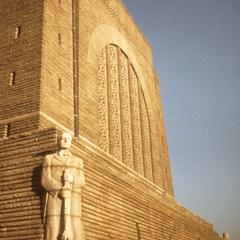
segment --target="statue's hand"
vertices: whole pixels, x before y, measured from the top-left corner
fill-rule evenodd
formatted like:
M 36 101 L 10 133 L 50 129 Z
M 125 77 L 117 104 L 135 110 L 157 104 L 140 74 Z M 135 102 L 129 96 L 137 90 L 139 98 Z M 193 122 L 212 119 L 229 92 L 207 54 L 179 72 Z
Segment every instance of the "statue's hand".
M 67 184 L 63 186 L 62 189 L 61 194 L 63 198 L 67 198 L 71 197 L 72 185 L 73 184 Z
M 72 183 L 73 181 L 73 177 L 69 172 L 68 170 L 65 170 L 64 177 L 64 182 L 67 182 Z
M 61 192 L 61 196 L 64 198 L 70 198 L 71 196 L 71 189 L 69 188 L 63 187 Z

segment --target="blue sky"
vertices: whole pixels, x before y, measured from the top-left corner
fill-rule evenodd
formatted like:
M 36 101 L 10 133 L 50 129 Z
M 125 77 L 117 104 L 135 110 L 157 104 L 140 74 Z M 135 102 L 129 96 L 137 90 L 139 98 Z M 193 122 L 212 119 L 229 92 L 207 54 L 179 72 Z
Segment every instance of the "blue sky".
M 240 240 L 240 93 L 240 0 L 122 0 L 153 48 L 154 65 L 160 79 L 160 86 L 164 109 L 175 192 L 177 201 L 215 225 L 215 230 L 221 234 L 225 231 L 229 231 L 233 240 Z

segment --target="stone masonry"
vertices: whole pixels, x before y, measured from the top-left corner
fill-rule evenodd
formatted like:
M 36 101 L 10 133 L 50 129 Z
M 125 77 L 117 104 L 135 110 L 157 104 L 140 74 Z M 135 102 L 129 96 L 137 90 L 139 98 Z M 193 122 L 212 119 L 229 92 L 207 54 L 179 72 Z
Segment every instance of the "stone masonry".
M 82 221 L 86 240 L 107 239 L 135 239 L 216 240 L 221 239 L 213 229 L 211 224 L 175 202 L 161 99 L 159 93 L 158 79 L 153 68 L 151 48 L 120 0 L 0 0 L 0 6 L 0 148 L 0 239 L 7 240 L 27 239 L 42 240 L 44 236 L 43 219 L 44 191 L 40 183 L 43 160 L 46 155 L 56 153 L 58 149 L 58 136 L 60 132 L 68 132 L 75 137 L 70 152 L 83 161 L 86 184 L 82 191 Z

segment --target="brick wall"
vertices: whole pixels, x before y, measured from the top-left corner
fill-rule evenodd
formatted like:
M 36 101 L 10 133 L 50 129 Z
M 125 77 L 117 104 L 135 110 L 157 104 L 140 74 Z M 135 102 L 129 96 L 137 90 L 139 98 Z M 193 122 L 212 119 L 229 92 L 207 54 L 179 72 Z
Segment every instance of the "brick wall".
M 11 1 L 9 5 L 7 1 L 1 1 L 2 21 L 1 42 L 0 55 L 2 59 L 0 75 L 1 76 L 0 101 L 0 137 L 4 137 L 7 127 L 11 135 L 30 130 L 52 126 L 56 126 L 60 129 L 74 131 L 74 107 L 77 111 L 75 115 L 79 115 L 77 126 L 80 130 L 79 134 L 88 139 L 95 144 L 99 146 L 99 134 L 98 113 L 99 99 L 97 81 L 100 54 L 103 46 L 97 43 L 103 41 L 107 44 L 116 43 L 118 36 L 108 32 L 106 36 L 99 36 L 93 41 L 93 36 L 99 26 L 109 26 L 123 38 L 127 47 L 131 53 L 129 58 L 137 72 L 146 103 L 149 116 L 149 126 L 151 134 L 153 166 L 155 183 L 172 195 L 173 190 L 167 152 L 167 144 L 161 144 L 166 137 L 163 121 L 162 111 L 159 107 L 160 99 L 152 65 L 151 49 L 122 4 L 118 0 L 106 1 L 77 1 L 79 11 L 75 18 L 78 33 L 79 41 L 76 46 L 79 60 L 79 74 L 77 90 L 79 102 L 74 106 L 73 56 L 73 22 L 72 1 L 45 0 L 43 6 L 43 1 Z M 94 61 L 89 62 L 89 53 L 94 43 L 98 47 Z
M 168 239 L 219 240 L 211 225 L 176 203 L 173 197 L 173 190 L 164 122 L 158 83 L 152 64 L 151 48 L 119 0 L 80 0 L 78 6 L 79 11 L 76 17 L 79 34 L 79 41 L 77 47 L 78 55 L 79 83 L 77 87 L 79 111 L 79 139 L 75 141 L 72 149 L 73 153 L 83 159 L 85 168 L 86 184 L 82 194 L 83 208 L 83 221 L 87 239 Z M 57 130 L 47 128 L 54 127 L 74 133 L 73 58 L 72 18 L 73 14 L 71 1 L 47 0 L 22 0 L 0 1 L 0 55 L 1 59 L 0 68 L 0 198 L 0 238 L 5 240 L 24 239 L 43 239 L 42 211 L 44 194 L 40 185 L 41 166 L 44 155 L 57 150 Z M 99 102 L 98 85 L 99 59 L 104 47 L 114 43 L 127 57 L 131 63 L 140 83 L 142 94 L 141 104 L 147 104 L 142 116 L 148 115 L 151 145 L 154 180 L 147 181 L 144 177 L 99 148 L 99 127 L 98 114 Z
M 57 122 L 71 131 L 73 131 L 73 72 L 72 27 L 72 5 L 71 1 L 45 0 L 44 3 L 43 32 L 42 58 L 41 83 L 41 103 L 40 108 L 41 112 L 45 114 L 50 118 Z M 41 127 L 45 127 L 44 121 L 41 121 Z M 52 125 L 56 125 L 53 121 Z
M 42 208 L 43 192 L 40 185 L 41 167 L 43 159 L 43 153 L 53 150 L 56 146 L 56 131 L 52 130 L 44 130 L 41 132 L 29 132 L 28 134 L 16 135 L 4 140 L 1 140 L 0 145 L 0 226 L 0 239 L 12 240 L 15 239 L 42 239 L 43 234 L 42 215 Z
M 22 122 L 21 127 L 23 132 L 26 126 L 27 129 L 34 129 L 38 125 L 37 121 L 29 121 L 24 124 L 24 119 L 30 117 L 27 115 L 25 118 L 24 115 L 39 111 L 40 87 L 41 55 L 42 22 L 43 1 L 35 0 L 30 1 L 26 0 L 19 1 L 0 1 L 0 60 L 0 121 L 1 129 L 3 129 L 3 125 L 10 123 L 14 125 L 15 117 L 19 118 L 22 115 Z M 1 130 L 0 137 L 4 134 Z
M 117 161 L 100 149 L 83 138 L 74 141 L 72 148 L 72 153 L 83 159 L 86 184 L 82 192 L 82 217 L 87 240 L 107 239 L 146 239 L 168 239 L 183 240 L 187 239 L 198 240 L 221 240 L 213 230 L 211 225 L 196 215 L 176 203 L 174 199 L 167 195 L 159 188 Z M 44 155 L 57 150 L 57 132 L 53 129 L 36 131 L 14 136 L 2 141 L 0 145 L 0 239 L 7 240 L 16 240 L 25 239 L 43 240 L 43 226 L 42 222 L 44 193 L 40 185 L 41 168 Z
M 121 48 L 126 53 L 133 65 L 139 78 L 145 99 L 148 111 L 152 146 L 152 153 L 155 183 L 167 192 L 168 194 L 173 195 L 173 189 L 171 177 L 171 172 L 168 157 L 168 153 L 166 137 L 166 133 L 163 122 L 163 112 L 161 107 L 161 100 L 159 96 L 159 89 L 152 64 L 152 58 L 151 49 L 142 34 L 137 27 L 120 1 L 114 0 L 108 1 L 100 0 L 102 1 L 92 0 L 93 1 L 80 0 L 79 17 L 79 28 L 80 36 L 79 50 L 80 56 L 79 67 L 80 77 L 79 75 L 80 109 L 79 115 L 80 117 L 80 134 L 97 145 L 99 144 L 98 105 L 99 105 L 98 84 L 98 76 L 100 56 L 104 48 L 110 44 L 115 44 Z M 164 139 L 164 144 L 162 144 L 162 139 Z

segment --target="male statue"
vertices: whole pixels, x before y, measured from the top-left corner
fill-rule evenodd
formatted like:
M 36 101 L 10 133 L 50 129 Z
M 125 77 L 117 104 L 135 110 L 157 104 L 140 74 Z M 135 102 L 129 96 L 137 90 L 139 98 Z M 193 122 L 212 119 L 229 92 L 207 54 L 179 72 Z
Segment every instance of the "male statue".
M 63 133 L 59 139 L 59 149 L 57 153 L 46 155 L 43 164 L 41 183 L 46 191 L 46 199 L 44 213 L 45 235 L 45 240 L 83 240 L 84 236 L 82 228 L 81 215 L 81 188 L 85 185 L 85 180 L 83 170 L 83 164 L 82 160 L 72 155 L 70 149 L 72 138 L 69 133 Z
M 228 233 L 224 232 L 223 235 L 223 240 L 230 240 L 230 235 Z

